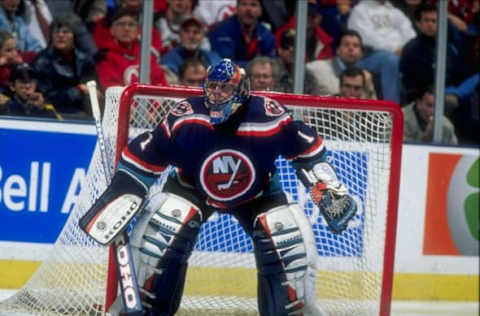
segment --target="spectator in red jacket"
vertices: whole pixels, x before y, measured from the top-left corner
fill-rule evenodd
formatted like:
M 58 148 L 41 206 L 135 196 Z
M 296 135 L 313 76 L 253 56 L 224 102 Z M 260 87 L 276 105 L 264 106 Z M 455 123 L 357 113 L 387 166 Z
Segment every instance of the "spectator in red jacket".
M 142 24 L 142 10 L 143 0 L 118 0 L 115 7 L 111 10 L 109 10 L 106 16 L 98 20 L 94 23 L 92 32 L 94 40 L 98 50 L 102 50 L 110 46 L 113 39 L 111 29 L 112 19 L 116 16 L 118 11 L 128 9 L 137 13 L 139 24 Z M 159 62 L 163 49 L 163 45 L 160 33 L 156 28 L 152 28 L 151 45 L 151 49 L 154 54 Z M 141 27 L 138 27 L 138 38 L 141 39 Z M 157 6 L 158 0 L 155 0 L 154 13 Z
M 17 42 L 15 38 L 10 32 L 0 31 L 0 87 L 2 91 L 9 85 L 9 80 L 10 74 L 14 66 L 18 64 L 23 62 L 23 59 L 17 48 Z
M 306 37 L 306 47 L 305 56 L 306 62 L 308 62 L 319 59 L 328 59 L 334 57 L 333 42 L 333 38 L 323 29 L 321 25 L 323 17 L 322 14 L 322 8 L 316 4 L 309 3 L 308 10 Z M 280 45 L 281 37 L 287 29 L 295 29 L 296 25 L 296 16 L 292 16 L 288 22 L 280 28 L 279 28 L 275 34 L 277 46 L 277 50 Z
M 104 49 L 103 55 L 97 63 L 97 70 L 101 84 L 105 88 L 112 86 L 120 86 L 127 85 L 134 82 L 138 82 L 140 57 L 140 41 L 138 38 L 138 30 L 139 26 L 138 19 L 138 12 L 123 8 L 116 12 L 112 19 L 112 23 L 110 29 L 113 38 Z M 157 85 L 167 85 L 165 74 L 158 63 L 154 54 L 150 54 L 150 83 Z

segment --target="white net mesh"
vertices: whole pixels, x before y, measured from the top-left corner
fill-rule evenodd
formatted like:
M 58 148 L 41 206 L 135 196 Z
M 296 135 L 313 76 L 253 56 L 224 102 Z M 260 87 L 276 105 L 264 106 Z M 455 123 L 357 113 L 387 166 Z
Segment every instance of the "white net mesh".
M 324 139 L 340 178 L 357 201 L 359 211 L 345 232 L 340 235 L 332 234 L 302 188 L 297 185 L 296 177 L 289 163 L 279 158 L 276 163 L 281 172 L 282 185 L 291 199 L 298 201 L 309 217 L 313 227 L 319 254 L 319 271 L 317 281 L 317 295 L 320 305 L 332 315 L 380 315 L 382 291 L 390 291 L 389 284 L 383 283 L 385 250 L 394 245 L 385 245 L 388 227 L 394 227 L 395 223 L 387 222 L 389 195 L 392 155 L 392 132 L 397 122 L 386 104 L 370 101 L 362 105 L 346 100 L 275 94 L 271 95 L 292 110 L 293 117 L 313 126 Z M 33 276 L 18 293 L 0 304 L 0 315 L 103 315 L 106 291 L 117 290 L 106 288 L 108 249 L 97 245 L 76 226 L 79 219 L 106 187 L 105 167 L 113 171 L 117 149 L 117 136 L 125 134 L 130 138 L 147 129 L 154 128 L 175 101 L 199 92 L 192 91 L 138 86 L 129 88 L 122 98 L 121 106 L 131 110 L 129 124 L 121 123 L 126 117 L 123 113 L 119 116 L 120 100 L 123 88 L 110 88 L 107 92 L 103 123 L 106 153 L 109 158 L 108 165 L 104 166 L 97 144 L 80 197 L 50 255 Z M 179 314 L 210 315 L 244 315 L 256 313 L 256 274 L 252 242 L 232 216 L 215 213 L 203 226 L 189 264 L 185 293 Z M 151 192 L 157 192 L 161 187 L 157 184 Z

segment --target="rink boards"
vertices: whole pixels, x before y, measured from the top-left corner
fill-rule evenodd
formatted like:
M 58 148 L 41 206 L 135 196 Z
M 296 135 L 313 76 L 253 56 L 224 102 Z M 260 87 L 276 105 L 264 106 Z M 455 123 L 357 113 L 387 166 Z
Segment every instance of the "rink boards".
M 86 170 L 95 141 L 95 133 L 93 125 L 73 124 L 50 124 L 19 121 L 0 120 L 0 132 L 2 141 L 0 145 L 0 188 L 1 192 L 0 211 L 0 288 L 19 288 L 30 276 L 48 252 L 49 244 L 54 242 L 72 207 L 82 176 Z M 468 257 L 428 256 L 417 270 L 411 262 L 418 254 L 411 254 L 419 248 L 410 243 L 409 248 L 402 246 L 403 237 L 422 240 L 422 235 L 406 236 L 412 235 L 411 231 L 401 227 L 412 227 L 412 223 L 405 226 L 401 220 L 398 238 L 401 244 L 397 246 L 397 261 L 393 297 L 402 298 L 460 300 L 478 300 L 478 268 L 473 269 L 472 265 L 478 267 L 478 256 Z M 412 196 L 407 189 L 400 193 L 400 200 L 399 216 L 414 218 L 422 207 L 412 206 Z M 242 267 L 236 272 L 251 280 L 255 280 L 253 267 Z M 411 171 L 407 168 L 402 167 L 406 177 L 412 178 L 418 175 L 418 170 Z M 335 266 L 335 258 L 322 256 L 322 261 L 330 266 Z M 404 159 L 409 156 L 408 146 L 404 146 Z M 325 224 L 317 216 L 318 224 L 322 230 Z M 423 222 L 419 218 L 418 223 L 414 220 L 413 225 L 423 226 Z M 418 146 L 410 146 L 417 156 Z M 343 258 L 340 260 L 356 260 L 354 255 L 350 258 Z M 411 270 L 406 270 L 407 262 Z M 419 199 L 419 205 L 425 200 Z

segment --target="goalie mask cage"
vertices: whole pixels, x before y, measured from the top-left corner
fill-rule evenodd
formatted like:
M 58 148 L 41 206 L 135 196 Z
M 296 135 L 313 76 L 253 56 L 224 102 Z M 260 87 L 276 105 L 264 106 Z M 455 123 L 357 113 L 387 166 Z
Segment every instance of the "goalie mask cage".
M 294 119 L 301 120 L 315 129 L 323 137 L 337 173 L 357 202 L 359 209 L 346 231 L 339 235 L 332 234 L 297 180 L 290 163 L 281 158 L 275 162 L 280 172 L 282 185 L 290 198 L 298 202 L 305 211 L 312 225 L 319 255 L 316 295 L 318 302 L 329 315 L 389 315 L 392 288 L 403 119 L 400 108 L 389 102 L 369 100 L 352 100 L 337 98 L 271 93 L 257 93 L 277 100 L 289 108 Z M 106 188 L 107 184 L 100 150 L 97 143 L 78 201 L 48 257 L 25 285 L 15 295 L 0 303 L 0 315 L 103 315 L 115 297 L 117 290 L 115 271 L 109 260 L 109 248 L 98 245 L 78 228 L 78 220 Z M 225 214 L 215 214 L 203 225 L 190 261 L 184 294 L 178 315 L 257 315 L 256 272 L 251 242 L 234 219 Z M 114 87 L 107 90 L 103 122 L 106 155 L 109 159 L 107 168 L 113 171 L 121 150 L 130 139 L 144 130 L 155 127 L 175 102 L 187 97 L 202 94 L 202 90 L 170 87 L 157 87 L 145 85 L 131 85 L 126 88 Z M 150 194 L 158 193 L 161 188 L 161 180 L 152 189 Z

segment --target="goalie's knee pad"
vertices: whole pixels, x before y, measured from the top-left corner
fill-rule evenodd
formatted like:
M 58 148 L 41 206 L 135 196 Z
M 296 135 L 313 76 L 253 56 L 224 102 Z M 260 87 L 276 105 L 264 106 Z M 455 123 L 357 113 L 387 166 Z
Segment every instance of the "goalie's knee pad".
M 146 208 L 145 212 L 136 224 L 132 232 L 131 243 L 134 256 L 138 282 L 141 288 L 142 297 L 145 307 L 155 315 L 173 315 L 179 306 L 183 290 L 188 259 L 191 255 L 202 220 L 202 214 L 198 207 L 187 200 L 171 193 L 157 195 Z
M 316 306 L 316 293 L 315 285 L 316 273 L 317 251 L 310 223 L 301 209 L 296 205 L 283 205 L 270 210 L 257 216 L 254 222 L 253 238 L 255 246 L 255 254 L 258 270 L 258 302 L 260 315 L 271 316 L 298 315 L 322 315 L 320 308 Z

